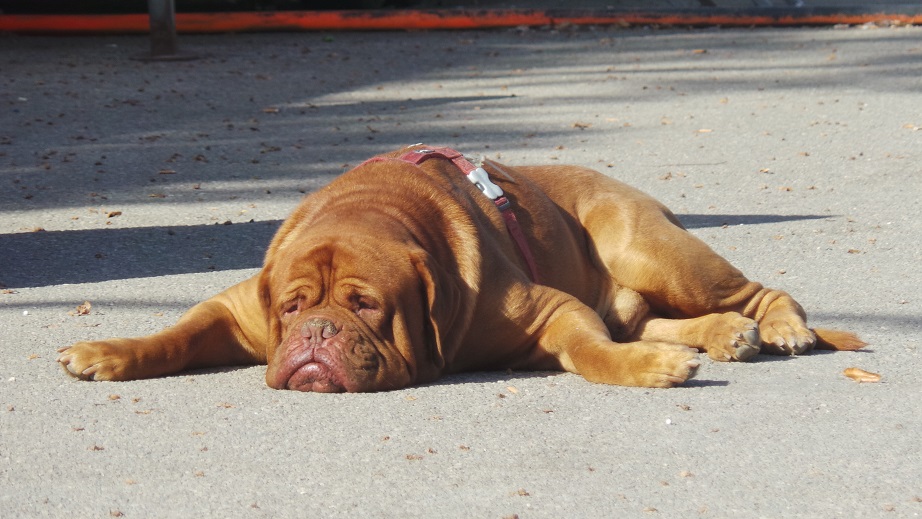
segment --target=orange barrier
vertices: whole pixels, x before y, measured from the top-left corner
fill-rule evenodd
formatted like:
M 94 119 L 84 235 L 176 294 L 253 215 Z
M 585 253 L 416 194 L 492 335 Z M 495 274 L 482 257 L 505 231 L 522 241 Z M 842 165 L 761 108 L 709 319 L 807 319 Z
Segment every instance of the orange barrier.
M 199 13 L 176 13 L 176 31 L 183 33 L 211 33 L 277 31 L 360 30 L 413 30 L 470 29 L 557 25 L 684 26 L 789 26 L 881 23 L 907 25 L 922 24 L 922 14 L 908 10 L 892 13 L 858 12 L 854 10 L 836 11 L 832 9 L 769 9 L 737 11 L 726 9 L 707 9 L 663 12 L 635 11 L 492 9 L 306 11 Z M 123 14 L 119 15 L 0 15 L 0 31 L 18 33 L 148 33 L 150 29 L 148 14 Z

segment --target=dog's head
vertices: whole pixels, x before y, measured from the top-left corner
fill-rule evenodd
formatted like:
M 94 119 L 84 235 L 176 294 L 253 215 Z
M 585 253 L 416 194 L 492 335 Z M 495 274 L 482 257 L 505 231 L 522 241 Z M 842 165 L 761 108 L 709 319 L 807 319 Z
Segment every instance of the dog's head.
M 444 365 L 441 336 L 453 318 L 452 281 L 446 279 L 436 288 L 438 275 L 429 255 L 420 249 L 379 236 L 347 234 L 324 237 L 305 236 L 303 241 L 289 237 L 282 253 L 269 254 L 260 280 L 262 297 L 269 317 L 269 330 L 267 384 L 272 388 L 320 392 L 363 392 L 396 389 L 436 378 Z

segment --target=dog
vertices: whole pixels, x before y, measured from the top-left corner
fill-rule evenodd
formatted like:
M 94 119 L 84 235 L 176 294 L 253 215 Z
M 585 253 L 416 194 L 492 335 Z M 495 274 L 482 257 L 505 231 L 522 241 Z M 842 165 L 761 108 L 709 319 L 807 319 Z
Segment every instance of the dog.
M 274 235 L 260 273 L 191 308 L 174 326 L 147 337 L 82 342 L 60 349 L 59 361 L 68 373 L 85 380 L 130 380 L 168 375 L 192 368 L 267 363 L 266 382 L 271 388 L 321 392 L 364 392 L 392 390 L 434 381 L 444 374 L 476 370 L 566 370 L 593 382 L 640 387 L 673 387 L 695 376 L 699 351 L 716 361 L 744 361 L 759 353 L 800 356 L 814 348 L 853 351 L 867 345 L 851 332 L 808 328 L 804 310 L 788 293 L 753 282 L 687 230 L 665 206 L 644 193 L 590 169 L 573 166 L 510 167 L 488 160 L 478 167 L 455 150 L 417 145 L 369 159 L 305 198 Z

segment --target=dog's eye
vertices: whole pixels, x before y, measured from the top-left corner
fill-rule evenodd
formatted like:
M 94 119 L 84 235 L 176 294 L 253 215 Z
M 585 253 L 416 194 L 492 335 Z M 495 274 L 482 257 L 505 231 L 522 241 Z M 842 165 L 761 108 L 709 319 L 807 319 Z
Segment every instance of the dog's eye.
M 365 313 L 373 312 L 379 309 L 377 302 L 367 297 L 361 296 L 354 296 L 352 302 L 353 308 L 355 313 L 361 315 Z
M 299 310 L 300 302 L 299 300 L 295 300 L 288 304 L 285 308 L 286 308 L 283 315 L 284 317 L 288 317 L 297 314 Z

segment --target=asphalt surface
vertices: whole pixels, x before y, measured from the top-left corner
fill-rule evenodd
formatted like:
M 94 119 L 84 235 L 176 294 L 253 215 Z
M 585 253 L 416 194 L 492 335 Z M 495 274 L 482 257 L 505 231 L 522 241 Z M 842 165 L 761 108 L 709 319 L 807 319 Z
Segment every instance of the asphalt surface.
M 583 29 L 468 32 L 227 35 L 180 38 L 184 50 L 203 57 L 190 62 L 146 63 L 130 59 L 147 51 L 146 37 L 0 38 L 0 371 L 0 517 L 809 517 L 915 517 L 922 514 L 921 268 L 922 29 L 633 30 Z M 373 154 L 424 140 L 514 164 L 558 162 L 592 166 L 653 194 L 674 209 L 687 226 L 754 279 L 787 290 L 805 306 L 814 325 L 854 330 L 872 345 L 862 353 L 821 353 L 795 358 L 758 357 L 744 365 L 704 362 L 697 378 L 681 389 L 651 390 L 593 385 L 571 374 L 506 372 L 450 376 L 436 384 L 381 394 L 325 395 L 269 390 L 263 382 L 265 367 L 221 369 L 128 383 L 79 382 L 67 376 L 56 362 L 56 348 L 80 340 L 151 333 L 176 321 L 185 308 L 256 272 L 270 235 L 302 196 Z M 880 384 L 859 384 L 841 375 L 852 365 L 883 375 Z M 93 304 L 88 315 L 71 315 L 84 300 Z

